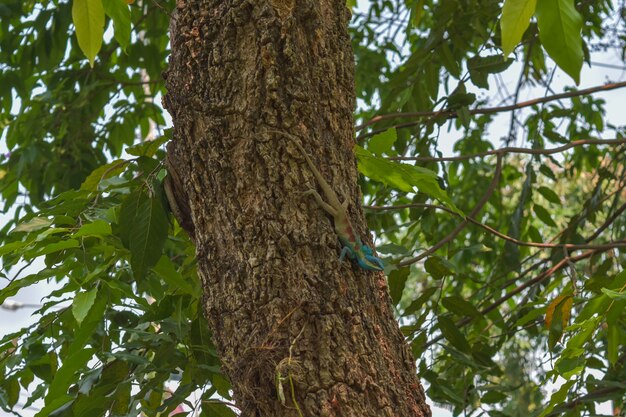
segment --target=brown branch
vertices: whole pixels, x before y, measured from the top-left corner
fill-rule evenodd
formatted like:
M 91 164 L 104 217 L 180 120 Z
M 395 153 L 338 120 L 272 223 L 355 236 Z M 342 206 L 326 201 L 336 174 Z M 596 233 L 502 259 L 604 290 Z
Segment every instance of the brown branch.
M 565 98 L 569 98 L 626 87 L 626 82 L 619 82 L 617 83 L 610 83 L 581 90 L 567 92 L 530 100 L 523 102 L 510 105 L 479 109 L 481 108 L 469 110 L 470 115 L 481 114 L 490 114 L 515 110 L 531 106 Z M 360 125 L 356 126 L 356 131 L 362 130 L 366 127 L 381 121 L 398 118 L 422 118 L 427 117 L 431 118 L 435 117 L 456 118 L 458 113 L 454 110 L 443 110 L 445 111 L 417 112 L 402 112 L 379 115 Z M 379 133 L 375 131 L 367 134 L 361 135 L 357 139 Z M 412 122 L 412 126 L 420 122 Z M 406 127 L 403 125 L 398 125 L 398 127 Z
M 564 244 L 538 243 L 518 240 L 499 231 L 485 224 L 480 222 L 474 218 L 469 216 L 465 218 L 471 223 L 484 229 L 502 239 L 520 246 L 541 248 L 546 249 L 562 248 L 568 250 L 599 249 L 609 249 L 619 247 L 626 247 L 626 242 L 610 242 L 603 244 L 596 245 L 590 244 Z M 444 206 L 424 203 L 409 204 L 392 206 L 364 206 L 365 209 L 376 211 L 385 211 L 409 208 L 430 208 L 442 210 L 455 216 L 462 218 L 460 214 Z M 614 220 L 626 207 L 625 203 L 611 218 Z M 599 229 L 594 234 L 596 238 L 597 234 L 603 230 Z
M 460 161 L 478 157 L 502 154 L 515 153 L 537 155 L 549 155 L 562 152 L 575 147 L 586 145 L 617 145 L 626 144 L 626 139 L 619 139 L 586 139 L 574 141 L 559 147 L 548 149 L 531 149 L 520 147 L 507 147 L 479 153 L 465 155 L 446 157 L 389 157 L 390 160 L 410 161 L 431 162 Z
M 469 221 L 466 217 L 453 231 L 437 243 L 416 257 L 398 263 L 399 267 L 410 265 L 423 259 L 436 251 L 447 243 L 452 240 L 462 231 Z M 476 206 L 469 215 L 470 218 L 474 218 L 489 200 L 499 182 L 502 169 L 502 154 L 497 154 L 497 158 L 496 171 L 493 179 L 486 192 Z

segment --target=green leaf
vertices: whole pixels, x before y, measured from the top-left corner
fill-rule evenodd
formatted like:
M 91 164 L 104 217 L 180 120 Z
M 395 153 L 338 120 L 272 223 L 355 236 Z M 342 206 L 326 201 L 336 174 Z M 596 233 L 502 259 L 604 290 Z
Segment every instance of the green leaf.
M 79 325 L 80 325 L 93 305 L 96 297 L 97 292 L 97 288 L 93 287 L 90 291 L 78 293 L 74 298 L 72 305 L 72 312 L 74 317 Z
M 532 16 L 535 11 L 537 0 L 505 0 L 503 7 L 502 17 L 500 22 L 501 26 L 503 55 L 508 56 L 520 42 L 524 33 L 528 27 Z
M 164 255 L 160 257 L 158 263 L 151 269 L 159 276 L 171 287 L 173 291 L 179 291 L 196 297 L 200 294 L 199 289 L 195 288 L 187 282 L 170 259 L 170 258 Z
M 444 66 L 452 76 L 458 79 L 460 77 L 461 69 L 458 62 L 454 57 L 448 43 L 444 41 L 439 47 L 437 51 L 439 53 L 438 56 Z
M 439 289 L 436 287 L 431 287 L 426 289 L 425 289 L 423 293 L 406 308 L 403 315 L 408 315 L 413 313 L 420 309 L 423 304 Z
M 84 349 L 90 338 L 94 333 L 97 327 L 102 323 L 108 302 L 108 298 L 101 290 L 100 296 L 96 298 L 92 306 L 82 321 L 82 323 L 79 328 L 75 331 L 73 340 L 67 350 L 68 357 L 73 355 L 77 352 Z
M 607 358 L 610 364 L 613 365 L 617 364 L 618 358 L 620 345 L 622 345 L 626 335 L 624 333 L 617 324 L 611 324 L 607 323 Z
M 436 279 L 441 279 L 447 276 L 454 275 L 454 271 L 455 267 L 447 260 L 438 256 L 431 256 L 425 261 L 424 266 L 426 271 L 430 274 Z
M 501 72 L 507 69 L 514 61 L 513 59 L 506 59 L 501 55 L 494 55 L 490 56 L 476 56 L 469 59 L 467 64 L 471 79 L 474 84 L 485 89 L 489 88 L 488 79 L 488 75 Z
M 585 320 L 580 323 L 568 327 L 568 330 L 580 329 L 578 333 L 570 338 L 567 343 L 566 348 L 564 351 L 563 356 L 569 356 L 566 352 L 580 349 L 591 337 L 597 329 L 600 321 L 600 317 L 594 317 L 589 319 Z
M 127 413 L 131 398 L 131 392 L 132 386 L 130 380 L 119 385 L 116 390 L 113 397 L 114 401 L 111 407 L 111 411 L 114 415 L 116 414 L 123 415 Z
M 463 216 L 463 214 L 452 202 L 450 198 L 447 194 L 440 186 L 435 172 L 418 166 L 394 162 L 375 156 L 368 151 L 358 146 L 355 146 L 355 151 L 358 161 L 358 168 L 361 173 L 368 177 L 405 192 L 415 192 L 416 187 L 425 194 L 444 203 L 448 207 Z
M 539 243 L 543 243 L 543 239 L 540 233 L 537 229 L 537 228 L 531 225 L 529 225 L 527 231 L 528 235 L 530 238 L 532 242 Z
M 164 143 L 169 139 L 169 135 L 166 134 L 157 138 L 154 140 L 144 142 L 127 148 L 126 151 L 129 155 L 152 157 L 160 147 Z
M 406 267 L 401 269 L 395 270 L 390 273 L 388 277 L 389 283 L 389 289 L 392 300 L 395 305 L 399 303 L 410 271 L 410 267 Z
M 232 388 L 232 387 L 228 379 L 223 375 L 219 373 L 211 375 L 210 379 L 213 386 L 217 391 L 219 395 L 225 398 L 230 398 L 230 394 L 229 392 Z
M 87 364 L 95 352 L 95 349 L 91 348 L 81 349 L 72 354 L 67 356 L 63 362 L 63 365 L 58 369 L 50 386 L 47 394 L 45 400 L 46 405 L 50 404 L 58 398 L 66 397 L 68 389 L 73 382 L 76 382 L 75 373 Z
M 158 194 L 160 187 L 153 187 L 152 196 L 142 187 L 129 195 L 122 205 L 120 212 L 119 233 L 124 245 L 131 253 L 131 266 L 137 278 L 143 278 L 149 269 L 155 265 L 161 256 L 163 246 L 165 242 L 169 225 L 166 212 L 162 204 L 162 200 Z
M 9 407 L 13 407 L 17 403 L 19 399 L 20 387 L 18 379 L 14 377 L 12 377 L 1 384 L 4 388 L 6 392 L 7 396 L 7 400 L 6 402 Z M 0 400 L 0 405 L 2 402 Z
M 203 415 L 215 417 L 236 417 L 237 415 L 226 405 L 222 403 L 217 402 L 214 400 L 206 400 L 202 402 L 202 407 Z
M 467 353 L 471 352 L 470 346 L 465 337 L 459 330 L 457 326 L 453 321 L 448 318 L 444 316 L 438 316 L 438 322 L 439 328 L 446 340 L 450 341 L 450 344 L 458 349 L 462 352 Z
M 0 256 L 4 256 L 6 254 L 10 253 L 14 253 L 19 250 L 28 245 L 30 243 L 28 242 L 20 241 L 17 241 L 9 243 L 0 246 Z
M 537 21 L 539 30 L 539 37 L 544 48 L 557 65 L 573 78 L 577 85 L 580 81 L 580 73 L 583 61 L 583 44 L 581 35 L 582 23 L 582 18 L 574 6 L 574 0 L 538 0 L 536 10 Z
M 379 156 L 385 153 L 390 154 L 393 145 L 397 139 L 397 133 L 395 128 L 391 128 L 383 132 L 375 135 L 370 139 L 368 149 L 375 155 Z
M 125 52 L 130 40 L 131 28 L 131 18 L 129 6 L 124 0 L 102 0 L 102 4 L 104 8 L 105 13 L 112 19 L 114 28 L 114 36 L 120 45 Z
M 601 291 L 608 296 L 613 299 L 618 300 L 626 300 L 626 292 L 619 292 L 611 290 L 606 288 L 602 288 Z
M 25 253 L 24 253 L 23 257 L 26 261 L 37 257 L 60 251 L 67 249 L 75 248 L 79 246 L 79 241 L 74 239 L 67 239 L 52 243 L 47 245 L 40 249 L 31 250 Z
M 507 396 L 503 393 L 499 391 L 493 390 L 491 390 L 481 397 L 481 402 L 485 404 L 496 404 L 501 402 L 507 398 Z
M 544 164 L 542 164 L 539 169 L 539 170 L 541 173 L 554 181 L 557 181 L 557 179 L 552 169 L 546 165 Z
M 72 236 L 75 238 L 85 236 L 106 236 L 112 233 L 110 224 L 102 220 L 95 220 L 94 222 L 85 224 Z
M 35 217 L 23 223 L 21 223 L 11 230 L 11 233 L 22 232 L 31 232 L 39 230 L 43 228 L 48 227 L 53 223 L 52 220 L 42 217 Z
M 42 408 L 34 417 L 48 417 L 55 416 L 54 412 L 58 410 L 66 410 L 71 404 L 70 402 L 74 399 L 68 395 L 64 395 L 61 397 L 57 397 L 53 399 Z M 58 412 L 56 415 L 58 416 Z
M 16 279 L 12 281 L 7 285 L 4 288 L 0 289 L 0 304 L 2 304 L 6 299 L 15 295 L 21 289 L 27 287 L 36 283 L 44 280 L 52 276 L 56 275 L 56 270 L 49 269 L 45 269 L 37 273 L 28 275 L 22 278 Z
M 558 195 L 551 189 L 547 187 L 543 186 L 540 186 L 537 191 L 545 198 L 550 202 L 561 205 L 561 201 Z
M 99 183 L 103 180 L 122 173 L 130 161 L 118 159 L 110 163 L 101 166 L 95 169 L 84 181 L 81 185 L 80 189 L 84 191 L 97 191 Z
M 534 212 L 540 220 L 548 226 L 557 227 L 557 225 L 552 218 L 550 214 L 543 206 L 536 204 L 533 205 L 533 210 Z
M 552 394 L 549 405 L 545 408 L 538 417 L 544 417 L 549 414 L 553 410 L 555 406 L 564 403 L 567 396 L 568 391 L 576 381 L 575 379 L 570 381 L 566 381 L 560 388 L 559 390 Z
M 481 316 L 480 312 L 475 308 L 473 304 L 458 296 L 450 296 L 442 298 L 442 305 L 450 311 L 460 316 L 478 317 Z
M 540 317 L 544 316 L 546 308 L 533 308 L 517 320 L 513 326 L 518 327 L 524 326 L 529 323 L 536 320 Z
M 95 58 L 101 47 L 104 31 L 104 10 L 102 4 L 102 0 L 73 0 L 72 5 L 72 17 L 76 30 L 76 34 L 80 48 L 89 60 L 91 66 L 93 67 Z

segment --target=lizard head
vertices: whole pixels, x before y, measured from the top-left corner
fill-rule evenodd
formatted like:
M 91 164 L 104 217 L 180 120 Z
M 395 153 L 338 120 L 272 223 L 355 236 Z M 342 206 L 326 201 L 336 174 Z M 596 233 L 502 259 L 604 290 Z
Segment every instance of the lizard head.
M 374 271 L 380 271 L 384 270 L 384 266 L 381 259 L 373 255 L 373 252 L 371 248 L 364 244 L 360 246 L 360 250 L 363 256 L 357 256 L 356 258 L 359 265 L 362 269 Z

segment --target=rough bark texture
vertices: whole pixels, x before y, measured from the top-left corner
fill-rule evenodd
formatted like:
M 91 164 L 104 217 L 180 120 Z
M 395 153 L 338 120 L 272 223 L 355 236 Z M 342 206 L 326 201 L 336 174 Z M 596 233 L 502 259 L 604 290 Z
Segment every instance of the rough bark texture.
M 296 147 L 286 138 L 269 131 L 276 128 L 297 136 L 338 194 L 348 196 L 353 223 L 368 242 L 360 201 L 353 145 L 352 114 L 354 106 L 353 57 L 347 32 L 349 13 L 343 0 L 209 0 L 203 1 L 179 0 L 171 26 L 172 53 L 166 79 L 168 90 L 164 103 L 174 119 L 174 140 L 168 151 L 184 190 L 177 194 L 189 197 L 200 274 L 205 292 L 205 309 L 224 368 L 233 385 L 235 399 L 244 416 L 298 416 L 298 406 L 304 416 L 430 416 L 415 370 L 414 362 L 393 317 L 384 274 L 366 272 L 348 262 L 338 263 L 339 244 L 330 219 L 310 198 L 302 198 L 300 192 L 317 185 Z M 296 393 L 292 398 L 289 380 L 282 381 L 285 399 L 281 405 L 277 376 L 291 377 Z

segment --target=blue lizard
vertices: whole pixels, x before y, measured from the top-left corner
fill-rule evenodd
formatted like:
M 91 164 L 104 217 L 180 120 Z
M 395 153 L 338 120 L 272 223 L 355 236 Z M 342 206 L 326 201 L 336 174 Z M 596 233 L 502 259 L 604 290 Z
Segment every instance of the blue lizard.
M 290 134 L 275 130 L 271 130 L 274 132 L 290 138 L 302 154 L 328 202 L 324 201 L 318 192 L 312 188 L 303 193 L 312 195 L 320 206 L 333 217 L 335 231 L 343 247 L 339 259 L 341 261 L 347 256 L 350 260 L 355 260 L 362 269 L 370 271 L 382 271 L 384 267 L 382 260 L 374 255 L 372 249 L 368 246 L 362 243 L 361 238 L 355 233 L 348 216 L 347 209 L 349 202 L 347 199 L 341 204 L 337 195 L 323 177 L 299 142 L 298 138 Z

